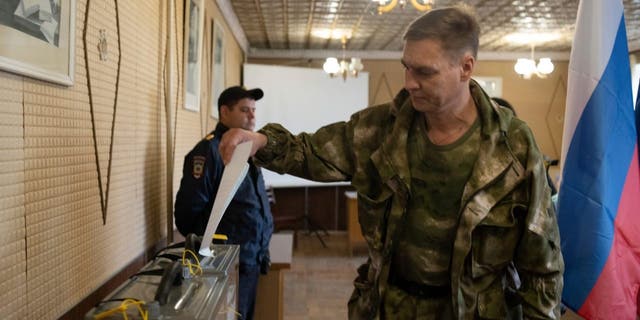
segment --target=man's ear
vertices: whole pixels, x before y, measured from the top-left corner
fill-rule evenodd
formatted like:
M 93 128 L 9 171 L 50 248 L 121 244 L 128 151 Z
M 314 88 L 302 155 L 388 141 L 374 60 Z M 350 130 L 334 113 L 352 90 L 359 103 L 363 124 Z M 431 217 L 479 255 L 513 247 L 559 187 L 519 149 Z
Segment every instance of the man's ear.
M 219 112 L 220 114 L 220 118 L 219 120 L 223 119 L 223 116 L 225 119 L 227 115 L 230 111 L 229 107 L 226 105 L 222 105 Z
M 474 69 L 475 63 L 475 58 L 468 52 L 463 55 L 461 62 L 461 79 L 465 81 L 470 79 L 472 75 Z

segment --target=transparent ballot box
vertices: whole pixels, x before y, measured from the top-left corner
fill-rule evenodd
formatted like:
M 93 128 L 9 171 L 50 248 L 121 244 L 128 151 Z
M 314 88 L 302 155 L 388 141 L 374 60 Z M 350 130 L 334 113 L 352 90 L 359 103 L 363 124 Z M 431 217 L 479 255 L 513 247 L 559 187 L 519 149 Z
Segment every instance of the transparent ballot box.
M 189 236 L 185 246 L 165 249 L 161 251 L 135 275 L 125 282 L 85 315 L 85 319 L 193 319 L 200 320 L 237 319 L 238 262 L 239 245 L 221 245 L 215 244 L 211 246 L 212 257 L 198 255 L 197 248 L 189 244 Z

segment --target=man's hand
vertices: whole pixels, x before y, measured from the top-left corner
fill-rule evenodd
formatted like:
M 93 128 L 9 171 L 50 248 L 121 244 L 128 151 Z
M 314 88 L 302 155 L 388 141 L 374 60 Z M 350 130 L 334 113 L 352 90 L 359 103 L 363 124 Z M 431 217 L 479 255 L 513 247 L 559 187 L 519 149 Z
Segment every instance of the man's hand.
M 225 132 L 221 139 L 219 146 L 219 150 L 225 165 L 229 163 L 232 155 L 237 145 L 243 142 L 249 141 L 253 142 L 251 153 L 252 157 L 261 148 L 265 146 L 267 142 L 267 137 L 262 134 L 238 128 L 233 128 Z

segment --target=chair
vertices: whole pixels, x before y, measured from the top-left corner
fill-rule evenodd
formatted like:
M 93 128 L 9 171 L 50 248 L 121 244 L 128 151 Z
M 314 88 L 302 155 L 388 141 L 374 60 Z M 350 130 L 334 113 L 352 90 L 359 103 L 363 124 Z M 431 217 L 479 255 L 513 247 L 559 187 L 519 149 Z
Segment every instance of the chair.
M 277 210 L 275 194 L 273 187 L 269 186 L 266 189 L 273 216 L 274 228 L 274 232 L 278 232 L 282 230 L 293 230 L 294 234 L 293 235 L 294 240 L 293 243 L 294 248 L 297 248 L 297 236 L 298 230 L 302 227 L 306 227 L 308 234 L 314 233 L 325 248 L 328 247 L 318 231 L 321 230 L 326 236 L 329 233 L 323 228 L 314 223 L 306 214 L 288 215 L 284 215 L 274 214 Z

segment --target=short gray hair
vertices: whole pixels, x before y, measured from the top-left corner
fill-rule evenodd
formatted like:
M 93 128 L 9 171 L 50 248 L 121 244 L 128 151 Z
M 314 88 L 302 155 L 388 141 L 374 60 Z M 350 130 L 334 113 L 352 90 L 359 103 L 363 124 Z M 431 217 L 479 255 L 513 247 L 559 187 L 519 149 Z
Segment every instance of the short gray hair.
M 473 9 L 467 5 L 461 4 L 452 7 L 440 8 L 431 10 L 421 16 L 412 22 L 405 33 L 403 39 L 406 41 L 413 41 L 429 39 L 438 40 L 446 51 L 461 56 L 465 51 L 469 50 L 476 59 L 479 43 L 480 27 Z

